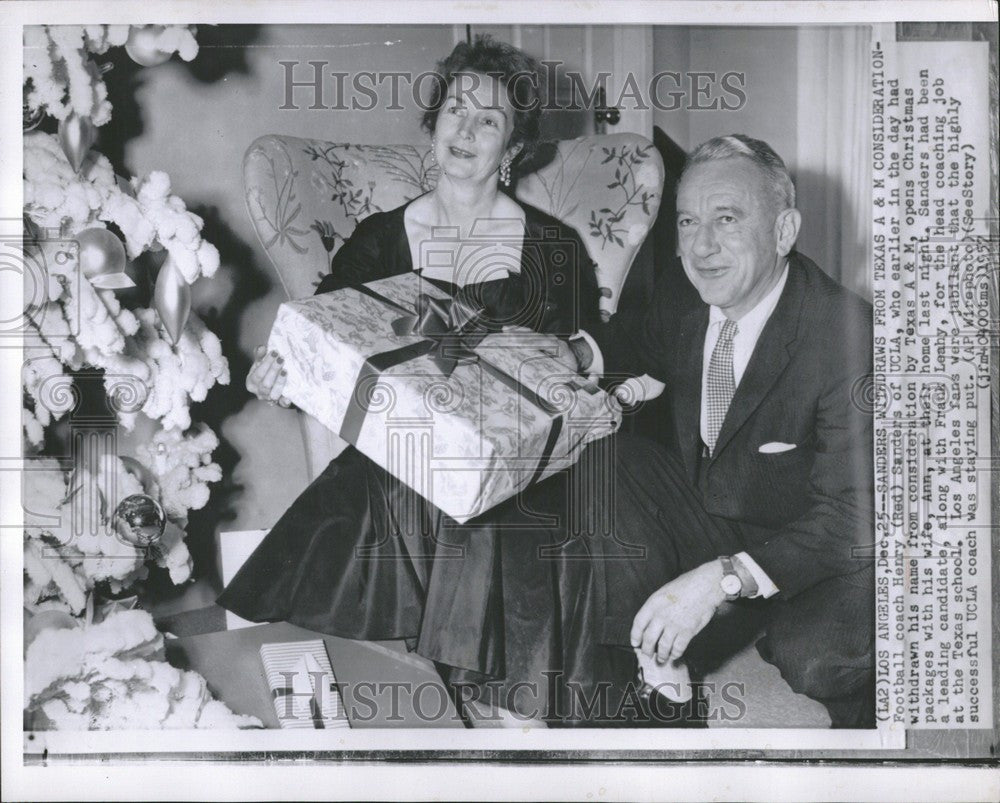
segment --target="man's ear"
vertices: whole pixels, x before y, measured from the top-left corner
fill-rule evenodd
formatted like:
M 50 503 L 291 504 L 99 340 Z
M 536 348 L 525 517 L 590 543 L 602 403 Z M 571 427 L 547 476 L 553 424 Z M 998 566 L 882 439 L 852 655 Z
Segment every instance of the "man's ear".
M 783 210 L 778 213 L 775 224 L 775 229 L 778 255 L 784 257 L 793 249 L 801 226 L 801 213 L 796 209 L 792 208 Z

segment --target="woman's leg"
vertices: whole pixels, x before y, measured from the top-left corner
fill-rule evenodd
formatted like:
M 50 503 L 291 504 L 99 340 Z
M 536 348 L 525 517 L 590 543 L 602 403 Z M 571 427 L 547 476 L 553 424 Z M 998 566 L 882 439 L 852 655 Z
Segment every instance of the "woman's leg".
M 395 531 L 385 472 L 351 446 L 334 459 L 286 511 L 220 596 L 218 604 L 251 621 L 288 621 L 309 629 L 349 638 L 387 639 L 416 637 L 422 614 L 422 590 L 411 561 Z

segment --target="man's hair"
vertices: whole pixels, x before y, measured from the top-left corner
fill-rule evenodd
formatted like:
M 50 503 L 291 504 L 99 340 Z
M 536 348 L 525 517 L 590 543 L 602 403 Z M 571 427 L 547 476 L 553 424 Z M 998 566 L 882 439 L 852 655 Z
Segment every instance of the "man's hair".
M 780 156 L 765 142 L 740 134 L 732 134 L 708 140 L 693 150 L 688 156 L 681 174 L 681 179 L 694 165 L 737 157 L 747 158 L 760 168 L 766 176 L 768 185 L 774 200 L 780 209 L 789 209 L 795 207 L 795 189 L 787 168 Z
M 509 145 L 520 144 L 522 149 L 514 160 L 515 172 L 520 164 L 530 161 L 538 142 L 541 112 L 539 88 L 542 80 L 537 62 L 521 50 L 487 35 L 478 35 L 472 43 L 460 42 L 450 55 L 438 63 L 436 70 L 437 81 L 433 82 L 430 101 L 423 115 L 422 127 L 433 135 L 439 111 L 446 101 L 448 88 L 458 73 L 477 73 L 497 78 L 506 91 L 508 100 L 513 108 L 513 128 Z

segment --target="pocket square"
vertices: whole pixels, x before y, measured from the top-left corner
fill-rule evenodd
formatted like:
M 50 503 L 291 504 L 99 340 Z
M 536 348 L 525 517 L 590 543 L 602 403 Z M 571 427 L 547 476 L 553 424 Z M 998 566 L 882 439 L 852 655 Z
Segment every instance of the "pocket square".
M 795 444 L 780 442 L 769 442 L 759 446 L 758 452 L 764 454 L 774 454 L 786 452 L 796 448 Z

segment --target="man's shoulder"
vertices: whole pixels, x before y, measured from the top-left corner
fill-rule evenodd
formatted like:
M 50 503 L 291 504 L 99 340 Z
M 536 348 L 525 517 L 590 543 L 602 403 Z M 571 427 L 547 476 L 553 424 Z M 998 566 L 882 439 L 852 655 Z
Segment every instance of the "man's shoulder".
M 805 308 L 810 315 L 823 320 L 836 321 L 871 319 L 872 313 L 872 304 L 834 279 L 807 256 L 796 252 L 791 259 L 791 268 L 797 271 L 804 286 Z
M 806 257 L 797 254 L 793 264 L 804 287 L 801 319 L 798 326 L 798 341 L 815 370 L 828 377 L 841 376 L 845 370 L 851 373 L 865 373 L 869 368 L 873 352 L 872 305 L 857 294 L 844 287 Z

